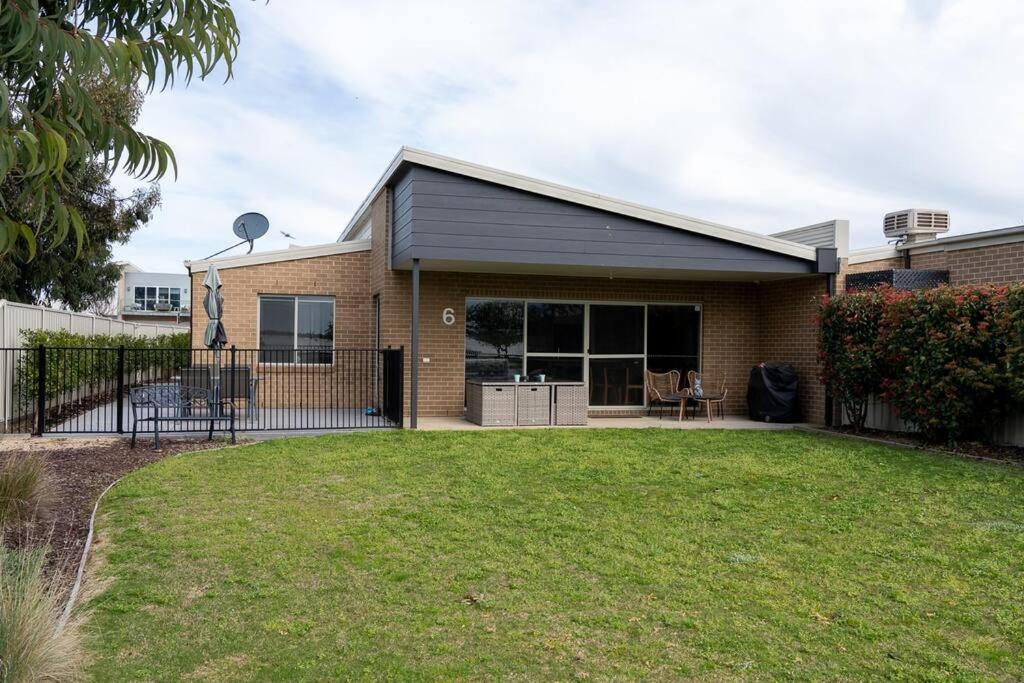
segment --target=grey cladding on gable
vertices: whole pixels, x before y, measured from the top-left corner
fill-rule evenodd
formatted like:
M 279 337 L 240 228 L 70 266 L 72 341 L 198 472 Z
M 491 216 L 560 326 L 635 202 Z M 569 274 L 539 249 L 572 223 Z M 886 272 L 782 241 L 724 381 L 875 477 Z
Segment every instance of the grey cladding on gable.
M 595 209 L 425 167 L 411 165 L 398 174 L 393 185 L 393 232 L 392 265 L 397 268 L 409 266 L 411 259 L 505 263 L 682 270 L 729 271 L 800 274 L 814 272 L 815 262 Z

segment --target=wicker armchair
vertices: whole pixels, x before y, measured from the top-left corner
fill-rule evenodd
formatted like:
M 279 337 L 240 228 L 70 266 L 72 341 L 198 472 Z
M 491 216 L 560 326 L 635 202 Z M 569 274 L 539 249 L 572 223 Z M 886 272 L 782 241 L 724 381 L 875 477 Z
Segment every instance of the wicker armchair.
M 681 413 L 688 397 L 687 392 L 678 388 L 681 377 L 680 371 L 674 370 L 664 373 L 655 373 L 645 369 L 645 387 L 647 394 L 649 407 L 648 415 L 650 415 L 655 405 L 666 406 L 679 405 Z M 659 420 L 663 414 L 659 412 Z
M 712 419 L 712 407 L 717 405 L 719 417 L 724 417 L 724 403 L 727 397 L 726 377 L 724 375 L 716 379 L 706 377 L 701 373 L 692 370 L 687 373 L 687 382 L 690 401 L 696 402 L 698 408 L 702 405 L 706 407 L 707 418 L 710 423 Z M 701 387 L 700 393 L 695 389 L 699 380 Z

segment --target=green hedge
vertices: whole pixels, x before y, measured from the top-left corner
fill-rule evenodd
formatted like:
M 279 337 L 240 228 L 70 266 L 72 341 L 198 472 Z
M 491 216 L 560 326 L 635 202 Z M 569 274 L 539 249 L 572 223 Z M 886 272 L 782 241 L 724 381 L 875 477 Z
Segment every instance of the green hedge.
M 84 335 L 58 330 L 23 330 L 22 337 L 25 350 L 18 365 L 18 382 L 23 388 L 20 395 L 35 398 L 39 379 L 38 354 L 32 350 L 43 344 L 47 349 L 45 387 L 46 398 L 50 399 L 91 384 L 104 386 L 117 380 L 117 348 L 123 345 L 125 349 L 125 375 L 128 382 L 139 371 L 158 372 L 179 368 L 189 364 L 189 333 L 180 333 L 150 337 L 136 337 L 125 335 Z
M 1009 410 L 1024 403 L 1024 286 L 967 285 L 906 292 L 885 287 L 823 299 L 820 314 L 819 347 L 822 380 L 843 406 L 857 427 L 863 427 L 864 402 L 872 393 L 889 402 L 900 416 L 930 440 L 952 441 L 983 437 Z

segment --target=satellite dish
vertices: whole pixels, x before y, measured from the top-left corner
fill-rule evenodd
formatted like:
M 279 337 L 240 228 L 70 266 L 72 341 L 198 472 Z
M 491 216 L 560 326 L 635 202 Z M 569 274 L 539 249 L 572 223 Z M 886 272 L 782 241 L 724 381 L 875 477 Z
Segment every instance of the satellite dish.
M 233 232 L 240 239 L 245 240 L 250 242 L 261 237 L 266 234 L 269 228 L 269 221 L 264 215 L 257 212 L 250 212 L 240 215 L 233 223 Z
M 233 223 L 232 227 L 234 234 L 242 240 L 234 245 L 209 256 L 205 259 L 211 259 L 239 246 L 247 242 L 249 246 L 248 253 L 252 253 L 254 240 L 266 234 L 269 228 L 269 221 L 264 215 L 257 212 L 250 212 L 240 215 Z

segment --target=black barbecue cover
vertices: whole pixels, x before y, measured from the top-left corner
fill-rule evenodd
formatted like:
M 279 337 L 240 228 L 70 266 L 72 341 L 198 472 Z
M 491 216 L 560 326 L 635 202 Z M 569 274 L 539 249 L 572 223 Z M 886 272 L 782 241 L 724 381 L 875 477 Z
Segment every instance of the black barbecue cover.
M 796 371 L 790 364 L 769 361 L 758 364 L 751 370 L 747 393 L 748 411 L 751 419 L 768 422 L 799 422 L 798 393 L 798 376 Z

